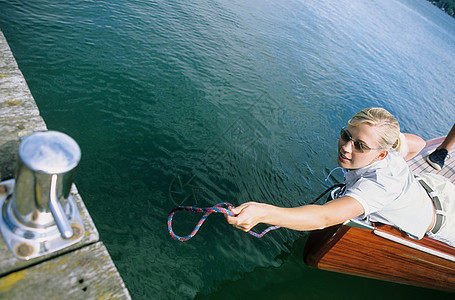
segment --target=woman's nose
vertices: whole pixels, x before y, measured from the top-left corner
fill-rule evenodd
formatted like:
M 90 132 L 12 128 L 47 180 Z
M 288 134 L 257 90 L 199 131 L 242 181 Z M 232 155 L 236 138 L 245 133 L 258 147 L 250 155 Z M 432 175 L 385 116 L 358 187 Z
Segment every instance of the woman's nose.
M 347 142 L 343 140 L 341 140 L 341 147 L 344 151 L 348 152 L 352 152 L 353 142 L 352 140 L 347 141 Z

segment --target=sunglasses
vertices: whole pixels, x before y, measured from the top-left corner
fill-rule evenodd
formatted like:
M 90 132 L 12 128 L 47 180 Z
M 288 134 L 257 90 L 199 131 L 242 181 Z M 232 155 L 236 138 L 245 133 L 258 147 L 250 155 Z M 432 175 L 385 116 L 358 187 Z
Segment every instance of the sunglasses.
M 371 150 L 382 150 L 382 148 L 372 148 L 368 146 L 362 142 L 357 140 L 353 140 L 351 135 L 350 135 L 348 131 L 346 131 L 346 127 L 343 127 L 340 132 L 340 137 L 345 143 L 352 141 L 354 145 L 354 149 L 358 152 L 365 153 L 369 152 Z

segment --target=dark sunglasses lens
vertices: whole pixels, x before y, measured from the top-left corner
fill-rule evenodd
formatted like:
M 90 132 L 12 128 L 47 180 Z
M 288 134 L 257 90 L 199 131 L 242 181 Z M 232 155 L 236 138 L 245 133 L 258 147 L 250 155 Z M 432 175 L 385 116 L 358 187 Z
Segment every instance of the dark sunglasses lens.
M 342 128 L 340 132 L 340 135 L 341 139 L 342 139 L 347 142 L 351 140 L 350 136 L 348 134 L 344 128 Z
M 354 141 L 354 146 L 357 151 L 364 152 L 364 150 L 360 142 L 356 141 Z
M 360 152 L 365 152 L 370 150 L 367 146 L 362 143 L 358 141 L 353 141 L 354 146 L 355 150 L 359 151 Z M 348 133 L 343 127 L 340 132 L 340 138 L 346 142 L 348 142 L 352 140 L 351 136 Z

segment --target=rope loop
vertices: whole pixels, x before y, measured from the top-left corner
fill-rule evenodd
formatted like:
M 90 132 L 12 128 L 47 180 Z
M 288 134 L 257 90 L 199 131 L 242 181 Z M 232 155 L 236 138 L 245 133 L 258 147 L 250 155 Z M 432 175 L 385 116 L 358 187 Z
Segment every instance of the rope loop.
M 228 209 L 234 205 L 224 202 L 211 207 L 203 208 L 196 207 L 190 206 L 179 206 L 173 209 L 172 210 L 169 215 L 167 224 L 169 233 L 173 239 L 179 241 L 183 242 L 188 240 L 195 236 L 198 231 L 207 218 L 211 213 L 221 213 L 225 215 L 234 216 L 234 214 Z M 185 236 L 179 236 L 175 234 L 172 228 L 172 220 L 176 212 L 181 210 L 194 212 L 203 213 L 203 215 L 193 230 L 189 235 Z M 251 230 L 247 233 L 258 238 L 262 238 L 265 234 L 272 230 L 280 228 L 280 226 L 270 226 L 259 234 Z
M 233 205 L 227 202 L 223 202 L 211 207 L 203 208 L 196 207 L 190 206 L 179 206 L 171 210 L 169 215 L 167 224 L 169 233 L 173 239 L 182 242 L 187 241 L 196 235 L 196 234 L 209 215 L 214 212 L 217 213 L 221 213 L 225 215 L 234 216 L 234 214 L 230 211 L 229 207 L 233 207 Z M 189 235 L 185 236 L 179 236 L 174 233 L 172 227 L 172 220 L 176 212 L 181 210 L 194 212 L 203 213 L 203 215 L 193 230 Z M 259 234 L 251 230 L 247 233 L 258 238 L 262 238 L 265 234 L 272 230 L 278 229 L 282 227 L 278 226 L 270 226 L 263 231 Z M 311 202 L 308 204 L 314 204 L 328 192 L 336 187 L 341 187 L 345 184 L 338 183 L 328 188 L 324 192 Z

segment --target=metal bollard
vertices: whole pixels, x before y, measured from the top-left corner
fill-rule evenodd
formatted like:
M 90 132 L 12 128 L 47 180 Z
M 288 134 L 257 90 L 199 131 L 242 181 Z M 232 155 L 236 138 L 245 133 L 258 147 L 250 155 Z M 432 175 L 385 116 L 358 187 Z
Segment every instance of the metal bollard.
M 6 243 L 15 256 L 21 259 L 28 259 L 48 254 L 69 246 L 79 241 L 83 236 L 85 232 L 78 208 L 70 193 L 77 166 L 81 157 L 81 152 L 77 143 L 70 137 L 63 133 L 55 131 L 47 131 L 43 132 L 36 132 L 22 139 L 20 144 L 15 179 L 3 182 L 7 192 L 2 201 L 0 196 L 0 206 L 2 210 L 0 228 Z

